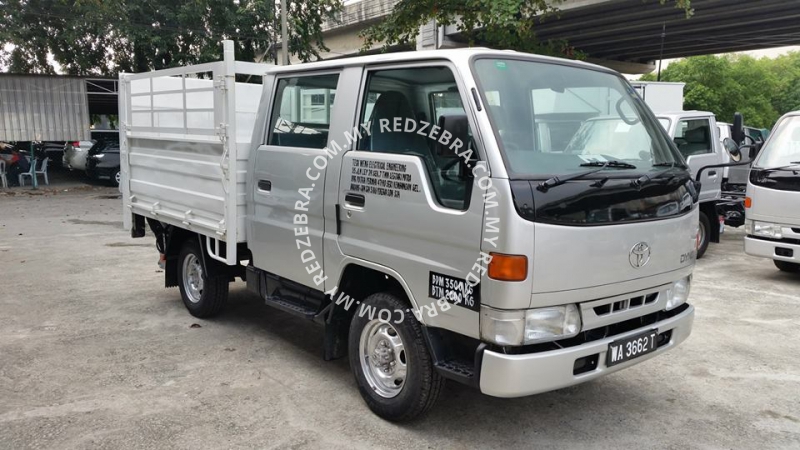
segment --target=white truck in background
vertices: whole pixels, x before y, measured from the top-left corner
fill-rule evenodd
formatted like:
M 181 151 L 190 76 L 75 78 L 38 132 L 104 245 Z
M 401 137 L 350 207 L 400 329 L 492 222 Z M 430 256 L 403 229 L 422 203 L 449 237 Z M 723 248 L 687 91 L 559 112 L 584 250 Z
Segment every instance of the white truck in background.
M 755 161 L 748 182 L 746 194 L 745 252 L 749 255 L 771 259 L 779 270 L 791 273 L 800 273 L 800 111 L 794 111 L 783 116 L 776 124 L 774 130 L 766 141 L 763 150 Z
M 701 173 L 698 179 L 701 183 L 700 202 L 700 215 L 697 258 L 703 257 L 710 242 L 719 242 L 721 230 L 720 221 L 731 227 L 741 227 L 744 223 L 743 195 L 749 168 L 745 163 L 751 159 L 738 150 L 744 139 L 743 133 L 738 142 L 733 139 L 735 125 L 716 121 L 715 113 L 705 111 L 683 111 L 683 90 L 686 83 L 658 82 L 632 82 L 633 87 L 654 113 L 689 165 L 693 178 L 697 176 L 702 167 L 709 166 L 730 165 L 711 168 Z M 738 123 L 741 128 L 741 117 Z

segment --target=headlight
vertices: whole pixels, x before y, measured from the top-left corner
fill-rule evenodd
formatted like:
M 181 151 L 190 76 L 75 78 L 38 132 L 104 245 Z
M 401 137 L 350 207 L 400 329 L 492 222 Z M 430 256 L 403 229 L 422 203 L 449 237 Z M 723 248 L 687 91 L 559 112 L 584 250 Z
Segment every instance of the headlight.
M 95 154 L 92 156 L 96 159 L 102 159 L 105 155 L 102 153 L 97 153 L 99 154 Z
M 782 226 L 779 224 L 758 221 L 748 220 L 745 225 L 746 225 L 745 230 L 747 234 L 775 239 L 782 239 Z
M 687 301 L 689 295 L 691 282 L 691 276 L 688 276 L 677 281 L 666 291 L 667 299 L 666 310 L 671 310 L 683 304 Z
M 525 310 L 498 310 L 487 307 L 481 307 L 481 337 L 485 340 L 502 345 L 524 345 L 557 340 L 576 336 L 580 332 L 582 324 L 578 306 L 574 304 Z

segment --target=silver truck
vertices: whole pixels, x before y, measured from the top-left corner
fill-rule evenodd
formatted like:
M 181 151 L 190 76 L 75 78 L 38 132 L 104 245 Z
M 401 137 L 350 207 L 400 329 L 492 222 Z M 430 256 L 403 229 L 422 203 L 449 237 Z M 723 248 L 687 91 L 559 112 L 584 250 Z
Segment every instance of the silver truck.
M 324 326 L 323 358 L 348 357 L 361 395 L 372 412 L 391 421 L 409 420 L 427 411 L 439 396 L 446 378 L 470 385 L 493 397 L 520 397 L 582 383 L 631 366 L 674 348 L 690 335 L 695 309 L 687 303 L 696 252 L 699 192 L 681 155 L 625 79 L 614 71 L 586 63 L 481 48 L 386 54 L 278 67 L 234 61 L 231 42 L 225 42 L 225 61 L 120 77 L 121 154 L 124 224 L 134 237 L 144 236 L 147 225 L 155 236 L 167 287 L 178 286 L 185 306 L 195 317 L 211 317 L 224 307 L 231 282 L 238 278 L 269 306 Z M 575 135 L 584 122 L 597 117 L 616 117 L 636 139 L 578 144 Z
M 778 121 L 753 165 L 747 186 L 745 231 L 747 235 L 745 239 L 745 252 L 750 255 L 772 259 L 777 268 L 783 271 L 796 273 L 800 272 L 800 110 L 785 115 Z

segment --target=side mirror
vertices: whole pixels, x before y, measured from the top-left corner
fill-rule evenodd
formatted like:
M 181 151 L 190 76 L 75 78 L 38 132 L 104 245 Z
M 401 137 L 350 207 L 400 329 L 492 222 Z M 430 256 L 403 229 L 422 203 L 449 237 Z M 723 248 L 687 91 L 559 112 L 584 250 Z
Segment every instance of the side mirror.
M 442 144 L 438 139 L 436 145 L 436 152 L 438 156 L 452 158 L 456 158 L 460 157 L 450 148 L 457 139 L 462 143 L 460 151 L 465 150 L 469 144 L 469 126 L 466 114 L 444 114 L 439 118 L 438 125 L 441 130 L 440 136 L 446 131 L 452 136 L 448 144 Z
M 733 124 L 731 128 L 731 136 L 737 145 L 741 145 L 744 143 L 745 135 L 743 124 L 743 117 L 741 113 L 737 112 L 734 115 Z
M 740 150 L 738 145 L 735 143 L 733 139 L 725 137 L 723 141 L 723 146 L 730 156 L 732 161 L 737 162 L 741 161 L 742 157 L 742 154 Z

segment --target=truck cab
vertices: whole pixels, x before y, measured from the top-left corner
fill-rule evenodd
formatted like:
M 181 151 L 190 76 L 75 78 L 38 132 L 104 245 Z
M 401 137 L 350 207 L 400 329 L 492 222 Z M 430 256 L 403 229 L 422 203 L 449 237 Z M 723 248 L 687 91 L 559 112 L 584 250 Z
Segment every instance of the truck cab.
M 705 166 L 730 163 L 730 155 L 723 145 L 719 127 L 713 113 L 704 111 L 680 111 L 678 112 L 663 112 L 657 113 L 658 119 L 688 164 L 693 177 L 695 177 L 699 169 Z M 710 242 L 719 242 L 719 222 L 717 210 L 717 204 L 722 198 L 722 188 L 724 181 L 725 168 L 714 168 L 703 172 L 701 176 L 699 230 L 699 237 L 698 258 L 703 256 Z
M 745 231 L 747 235 L 745 239 L 745 253 L 754 256 L 772 259 L 776 267 L 782 271 L 800 274 L 800 110 L 785 115 L 778 121 L 753 164 L 747 186 Z
M 243 65 L 228 58 L 218 65 L 123 76 L 122 185 L 125 221 L 133 236 L 143 236 L 146 222 L 156 236 L 167 285 L 178 286 L 188 311 L 202 318 L 222 311 L 230 282 L 239 276 L 265 304 L 324 326 L 323 356 L 327 359 L 348 357 L 359 390 L 370 410 L 389 420 L 409 420 L 432 408 L 446 378 L 469 385 L 488 395 L 507 398 L 530 395 L 589 381 L 639 363 L 674 348 L 690 335 L 695 309 L 687 302 L 695 260 L 700 195 L 682 157 L 649 109 L 620 74 L 600 66 L 521 53 L 476 48 L 368 56 L 280 67 Z M 185 115 L 175 104 L 158 111 L 159 96 L 184 95 Z M 261 74 L 262 89 L 235 82 L 235 73 Z M 201 83 L 186 74 L 213 70 L 213 82 Z M 208 92 L 205 106 L 192 105 L 185 97 Z M 208 113 L 208 120 L 191 122 L 189 114 Z M 636 139 L 617 139 L 616 132 Z

